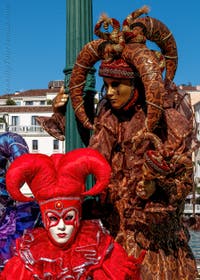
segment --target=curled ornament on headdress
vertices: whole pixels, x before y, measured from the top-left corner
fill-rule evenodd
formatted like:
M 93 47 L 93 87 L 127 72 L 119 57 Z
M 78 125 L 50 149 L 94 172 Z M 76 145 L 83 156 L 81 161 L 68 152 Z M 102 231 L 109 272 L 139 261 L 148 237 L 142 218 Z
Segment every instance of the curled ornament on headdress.
M 99 21 L 96 23 L 94 31 L 95 35 L 102 39 L 106 40 L 111 42 L 112 43 L 105 46 L 104 55 L 104 60 L 107 62 L 111 61 L 115 58 L 113 57 L 120 55 L 125 45 L 125 42 L 123 34 L 120 30 L 120 24 L 117 20 L 113 18 L 109 18 L 106 14 L 102 14 Z M 103 32 L 100 30 L 102 25 L 102 23 L 104 28 L 107 32 Z M 113 28 L 112 32 L 108 32 L 109 25 Z
M 123 23 L 122 30 L 124 34 L 126 42 L 127 42 L 126 46 L 133 43 L 145 43 L 147 39 L 156 43 L 159 47 L 166 60 L 166 64 L 165 83 L 169 82 L 173 80 L 177 67 L 178 59 L 177 48 L 175 39 L 173 35 L 170 31 L 167 26 L 160 21 L 152 17 L 146 16 L 142 18 L 137 17 L 142 14 L 142 11 L 146 13 L 146 5 L 144 7 L 135 11 L 126 18 Z M 136 29 L 140 26 L 140 30 Z
M 177 50 L 174 38 L 168 28 L 161 22 L 155 19 L 146 16 L 142 18 L 137 18 L 141 15 L 148 12 L 148 8 L 145 6 L 135 11 L 124 20 L 121 32 L 120 30 L 118 20 L 110 19 L 103 15 L 95 27 L 95 32 L 101 39 L 92 41 L 85 45 L 79 54 L 72 72 L 69 85 L 70 95 L 74 110 L 77 117 L 86 128 L 93 129 L 93 126 L 88 118 L 83 105 L 83 91 L 86 79 L 87 73 L 97 61 L 102 60 L 112 61 L 115 57 L 121 57 L 127 63 L 138 71 L 144 85 L 147 107 L 147 111 L 146 130 L 153 131 L 160 119 L 163 106 L 163 97 L 166 93 L 165 86 L 173 80 L 175 74 L 177 63 Z M 165 82 L 164 82 L 158 58 L 154 51 L 148 49 L 146 45 L 146 39 L 155 42 L 160 48 L 162 53 L 165 57 L 166 61 L 166 65 Z M 103 23 L 107 30 L 109 23 L 114 30 L 110 33 L 101 33 L 100 29 Z M 101 45 L 104 45 L 104 50 L 102 51 Z

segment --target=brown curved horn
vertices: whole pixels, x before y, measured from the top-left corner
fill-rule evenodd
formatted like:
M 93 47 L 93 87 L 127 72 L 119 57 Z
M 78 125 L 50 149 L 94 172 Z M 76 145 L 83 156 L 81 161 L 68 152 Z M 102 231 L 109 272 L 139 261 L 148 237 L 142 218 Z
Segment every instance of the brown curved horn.
M 145 88 L 145 92 L 147 107 L 147 119 L 146 126 L 149 131 L 153 131 L 155 128 L 160 118 L 162 111 L 163 101 L 163 97 L 165 93 L 165 88 L 163 80 L 162 75 L 157 59 L 155 55 L 152 51 L 147 48 L 145 44 L 137 43 L 131 44 L 126 44 L 122 54 L 123 59 L 129 64 L 135 66 L 139 73 Z
M 86 114 L 83 103 L 83 90 L 85 85 L 87 73 L 93 66 L 97 61 L 101 59 L 98 49 L 99 45 L 105 40 L 100 39 L 99 40 L 95 40 L 90 42 L 83 47 L 78 56 L 75 64 L 73 68 L 69 84 L 70 98 L 71 96 L 72 105 L 75 113 L 77 117 L 83 125 L 85 127 L 89 129 L 93 129 L 93 126 L 89 120 Z
M 138 18 L 133 21 L 132 24 L 132 28 L 134 28 L 134 25 L 141 24 L 144 26 L 146 39 L 156 43 L 159 47 L 166 60 L 166 66 L 165 81 L 172 81 L 175 75 L 177 67 L 178 62 L 178 58 L 177 47 L 175 39 L 173 35 L 170 31 L 167 26 L 160 21 L 154 18 L 146 16 L 147 17 L 142 18 Z
M 158 20 L 150 17 L 146 17 L 145 22 L 146 20 L 147 31 L 147 35 L 146 33 L 147 39 L 148 39 L 156 43 L 160 48 L 162 53 L 165 57 L 166 61 L 166 69 L 165 80 L 173 81 L 176 71 L 178 62 L 178 58 L 177 47 L 175 39 L 173 35 L 165 24 Z M 152 32 L 149 31 L 152 30 Z

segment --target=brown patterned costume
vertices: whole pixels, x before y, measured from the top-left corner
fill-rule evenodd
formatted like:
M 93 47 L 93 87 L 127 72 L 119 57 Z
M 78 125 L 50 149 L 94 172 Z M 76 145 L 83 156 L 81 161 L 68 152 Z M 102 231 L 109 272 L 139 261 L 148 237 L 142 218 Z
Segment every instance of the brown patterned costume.
M 119 22 L 103 15 L 95 27 L 95 33 L 101 38 L 85 45 L 79 54 L 71 75 L 70 84 L 70 95 L 76 115 L 83 125 L 89 129 L 95 129 L 90 141 L 90 147 L 99 150 L 112 165 L 112 175 L 107 193 L 103 194 L 101 198 L 101 207 L 103 221 L 117 241 L 124 247 L 129 254 L 138 255 L 141 249 L 147 249 L 141 272 L 144 280 L 192 280 L 196 278 L 196 265 L 192 252 L 188 245 L 189 235 L 181 220 L 186 196 L 192 190 L 192 175 L 193 169 L 191 144 L 194 132 L 192 120 L 192 112 L 187 102 L 187 95 L 183 99 L 183 94 L 177 91 L 176 87 L 172 82 L 175 74 L 177 63 L 177 50 L 175 41 L 171 33 L 165 25 L 158 20 L 148 17 L 138 18 L 142 13 L 146 13 L 148 9 L 144 7 L 135 11 L 125 19 L 121 32 Z M 139 95 L 138 100 L 127 108 L 115 111 L 105 99 L 100 102 L 96 119 L 94 125 L 90 122 L 83 105 L 83 90 L 86 79 L 87 71 L 101 58 L 108 66 L 116 57 L 124 59 L 136 74 L 137 88 Z M 147 39 L 156 42 L 165 58 L 165 77 L 163 80 L 160 62 L 154 52 L 148 49 L 145 44 Z M 100 31 L 102 23 L 107 30 L 109 25 L 113 26 L 113 31 L 104 33 Z M 151 195 L 148 195 L 148 190 L 153 190 Z
M 145 179 L 143 170 L 145 162 L 145 155 L 152 147 L 151 137 L 144 139 L 137 145 L 137 149 L 133 149 L 133 145 L 132 138 L 144 127 L 146 115 L 140 106 L 134 111 L 121 112 L 119 116 L 113 113 L 112 109 L 108 105 L 104 104 L 101 109 L 95 123 L 95 131 L 93 136 L 90 141 L 90 147 L 97 149 L 104 155 L 111 164 L 112 168 L 112 176 L 109 186 L 109 190 L 104 200 L 104 204 L 102 207 L 102 219 L 112 234 L 120 244 L 122 244 L 129 254 L 138 255 L 142 248 L 146 249 L 147 253 L 142 266 L 142 279 L 161 279 L 159 280 L 195 279 L 196 271 L 196 266 L 194 258 L 188 244 L 189 236 L 181 221 L 181 216 L 183 212 L 185 198 L 192 187 L 192 164 L 191 157 L 186 152 L 189 146 L 187 140 L 191 139 L 191 134 L 184 140 L 176 150 L 177 156 L 174 154 L 167 158 L 170 169 L 169 174 L 152 169 L 145 176 L 155 177 L 156 189 L 153 195 L 146 199 L 142 199 L 136 192 L 138 184 Z M 165 122 L 160 123 L 161 127 L 157 128 L 158 135 L 163 139 L 164 143 L 171 142 L 173 143 L 176 138 L 176 130 L 183 135 L 190 129 L 190 123 L 174 109 L 170 108 L 165 110 L 163 117 L 168 123 L 168 127 L 163 136 L 163 129 Z M 178 152 L 179 147 L 182 151 Z

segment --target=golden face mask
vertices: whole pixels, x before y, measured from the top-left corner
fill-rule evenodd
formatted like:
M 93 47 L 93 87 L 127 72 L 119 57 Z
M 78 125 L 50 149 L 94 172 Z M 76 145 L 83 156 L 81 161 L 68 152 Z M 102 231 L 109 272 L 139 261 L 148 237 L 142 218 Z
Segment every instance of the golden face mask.
M 122 108 L 126 105 L 128 104 L 128 103 L 132 98 L 134 91 L 134 87 L 131 79 L 124 79 L 108 78 L 104 78 L 104 84 L 106 92 L 106 97 L 109 101 L 112 107 L 112 108 L 117 109 L 117 110 Z

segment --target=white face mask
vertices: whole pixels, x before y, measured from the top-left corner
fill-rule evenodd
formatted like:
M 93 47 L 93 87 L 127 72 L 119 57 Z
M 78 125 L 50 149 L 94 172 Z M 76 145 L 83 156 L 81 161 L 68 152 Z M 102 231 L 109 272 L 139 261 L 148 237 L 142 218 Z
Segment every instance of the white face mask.
M 56 244 L 61 245 L 66 245 L 71 239 L 74 235 L 77 230 L 77 225 L 76 220 L 77 222 L 77 214 L 75 210 L 68 210 L 64 212 L 63 211 L 62 216 L 60 213 L 52 211 L 47 212 L 46 215 L 48 222 L 48 227 L 47 229 L 51 238 Z

